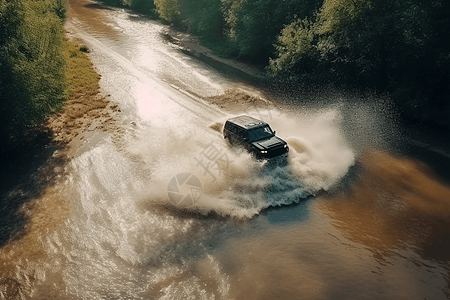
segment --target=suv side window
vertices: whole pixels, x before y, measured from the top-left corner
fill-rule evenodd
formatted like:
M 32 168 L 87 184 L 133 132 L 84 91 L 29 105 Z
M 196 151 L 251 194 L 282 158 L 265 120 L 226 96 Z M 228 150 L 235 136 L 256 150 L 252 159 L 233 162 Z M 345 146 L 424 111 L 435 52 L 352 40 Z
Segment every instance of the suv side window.
M 227 121 L 225 125 L 225 130 L 228 131 L 232 133 L 234 133 L 233 129 L 234 129 L 233 123 Z
M 242 128 L 238 127 L 237 130 L 237 135 L 238 135 L 240 140 L 244 141 L 244 140 L 248 139 L 248 134 L 247 130 L 246 130 Z
M 236 125 L 234 124 L 232 124 L 231 128 L 230 128 L 232 133 L 236 135 L 238 131 Z
M 230 142 L 233 143 L 240 139 L 239 138 L 237 135 L 237 127 L 234 123 L 230 122 L 227 122 L 225 125 L 225 131 L 229 131 L 226 133 L 225 133 Z

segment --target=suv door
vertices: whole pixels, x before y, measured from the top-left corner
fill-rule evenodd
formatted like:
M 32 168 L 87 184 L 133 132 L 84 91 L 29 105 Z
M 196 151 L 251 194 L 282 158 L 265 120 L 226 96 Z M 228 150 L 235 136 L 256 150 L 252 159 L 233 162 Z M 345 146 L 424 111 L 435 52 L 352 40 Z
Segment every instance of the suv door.
M 249 141 L 249 138 L 247 130 L 243 128 L 239 127 L 237 127 L 237 131 L 236 138 L 238 144 L 246 148 Z
M 236 125 L 231 122 L 229 122 L 227 121 L 224 128 L 224 138 L 227 139 L 230 144 L 232 144 L 236 143 Z

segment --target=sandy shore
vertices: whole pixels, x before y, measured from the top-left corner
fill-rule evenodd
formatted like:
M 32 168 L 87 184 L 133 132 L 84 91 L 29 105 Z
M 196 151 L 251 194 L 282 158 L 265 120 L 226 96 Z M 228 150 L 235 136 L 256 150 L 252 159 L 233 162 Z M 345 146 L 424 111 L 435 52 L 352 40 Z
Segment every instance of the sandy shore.
M 165 38 L 173 44 L 178 46 L 183 53 L 187 54 L 215 67 L 229 70 L 236 75 L 240 75 L 246 77 L 263 78 L 263 70 L 255 66 L 231 59 L 222 58 L 213 54 L 212 50 L 200 44 L 200 43 L 197 37 L 178 31 L 172 28 L 168 28 Z
M 6 165 L 2 167 L 2 185 L 0 193 L 2 197 L 2 218 L 0 232 L 0 299 L 22 299 L 32 297 L 34 282 L 43 280 L 42 266 L 48 265 L 50 260 L 47 248 L 47 237 L 52 235 L 63 227 L 70 214 L 70 210 L 65 191 L 70 160 L 81 146 L 87 132 L 108 131 L 115 129 L 120 113 L 118 105 L 110 101 L 107 96 L 100 93 L 98 82 L 100 78 L 86 54 L 88 50 L 68 32 L 68 40 L 65 51 L 68 56 L 68 70 L 67 77 L 71 87 L 71 94 L 64 107 L 61 111 L 49 117 L 39 126 L 32 128 L 17 140 L 17 144 L 6 157 Z M 83 74 L 83 83 L 73 80 L 74 74 Z M 62 279 L 60 288 L 64 289 Z

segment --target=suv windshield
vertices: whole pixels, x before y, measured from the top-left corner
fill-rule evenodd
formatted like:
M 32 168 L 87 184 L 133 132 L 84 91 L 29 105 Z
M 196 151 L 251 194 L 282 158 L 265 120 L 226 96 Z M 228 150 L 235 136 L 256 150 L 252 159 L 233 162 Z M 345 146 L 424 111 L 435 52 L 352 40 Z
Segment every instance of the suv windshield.
M 274 134 L 269 126 L 263 126 L 265 127 L 261 127 L 251 130 L 248 131 L 250 141 L 254 141 L 270 137 L 274 136 Z

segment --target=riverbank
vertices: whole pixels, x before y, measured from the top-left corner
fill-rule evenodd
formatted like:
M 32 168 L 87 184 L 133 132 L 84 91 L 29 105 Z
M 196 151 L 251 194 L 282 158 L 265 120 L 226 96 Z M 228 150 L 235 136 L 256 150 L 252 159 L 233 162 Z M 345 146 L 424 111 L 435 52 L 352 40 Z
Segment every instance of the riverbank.
M 71 89 L 70 96 L 65 105 L 62 111 L 49 117 L 44 123 L 44 127 L 52 133 L 52 140 L 57 143 L 66 145 L 69 152 L 73 146 L 75 149 L 83 138 L 83 132 L 98 130 L 106 131 L 115 123 L 117 115 L 120 111 L 118 105 L 109 101 L 108 96 L 100 94 L 100 86 L 99 84 L 100 76 L 95 70 L 92 63 L 87 55 L 89 49 L 76 39 L 72 33 L 67 32 L 68 39 L 65 46 L 65 55 L 68 66 L 67 77 Z
M 69 214 L 69 205 L 64 195 L 65 177 L 70 159 L 82 144 L 86 131 L 106 131 L 114 126 L 120 110 L 117 105 L 108 100 L 108 96 L 101 95 L 99 83 L 100 76 L 95 70 L 87 54 L 88 49 L 68 32 L 64 48 L 67 66 L 66 76 L 70 87 L 70 95 L 62 110 L 50 116 L 41 124 L 29 128 L 16 137 L 9 150 L 3 150 L 0 173 L 0 194 L 2 199 L 0 210 L 0 264 L 2 271 L 0 277 L 0 298 L 11 299 L 29 298 L 35 281 L 42 280 L 38 268 L 39 262 L 45 263 L 49 258 L 45 246 L 47 237 L 63 226 Z
M 0 195 L 17 182 L 21 181 L 18 177 L 10 174 L 17 173 L 26 173 L 36 162 L 36 152 L 43 152 L 37 149 L 54 149 L 61 153 L 70 154 L 82 141 L 84 132 L 96 130 L 107 130 L 115 121 L 120 110 L 116 104 L 110 102 L 107 96 L 101 95 L 99 83 L 100 75 L 96 73 L 92 64 L 87 55 L 88 49 L 69 32 L 65 32 L 67 39 L 64 46 L 64 55 L 66 59 L 67 67 L 66 78 L 69 84 L 69 97 L 64 106 L 60 111 L 48 117 L 40 124 L 30 126 L 22 132 L 18 133 L 6 149 L 2 149 L 1 162 L 2 168 L 0 176 L 5 179 L 0 186 Z
M 235 59 L 222 58 L 214 54 L 212 50 L 202 45 L 197 37 L 186 33 L 181 32 L 172 27 L 169 27 L 164 37 L 167 41 L 180 48 L 181 51 L 185 54 L 195 58 L 209 65 L 223 73 L 231 77 L 240 79 L 245 81 L 254 82 L 264 79 L 264 70 L 260 67 L 239 61 Z

